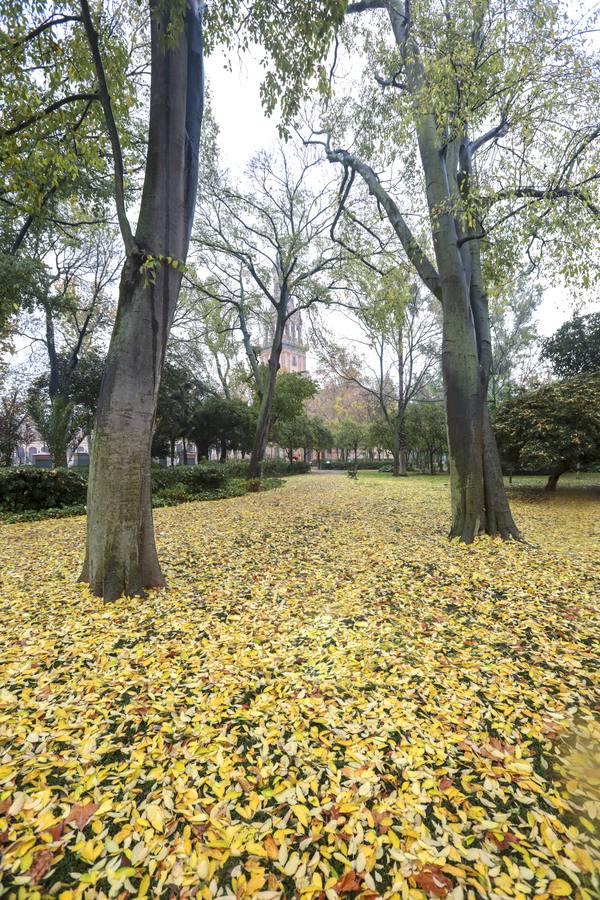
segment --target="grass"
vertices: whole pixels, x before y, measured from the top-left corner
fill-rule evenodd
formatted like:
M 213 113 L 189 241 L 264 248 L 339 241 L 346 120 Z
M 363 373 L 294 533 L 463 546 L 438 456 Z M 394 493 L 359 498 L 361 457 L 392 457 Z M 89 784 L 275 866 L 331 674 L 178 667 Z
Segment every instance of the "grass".
M 400 479 L 361 472 L 357 482 L 331 475 L 291 480 L 278 492 L 155 510 L 157 537 L 169 589 L 105 606 L 75 581 L 83 551 L 83 518 L 0 526 L 0 624 L 5 641 L 0 650 L 0 800 L 1 890 L 12 897 L 278 897 L 501 898 L 599 897 L 599 746 L 600 520 L 595 491 L 514 491 L 514 513 L 530 544 L 505 544 L 485 537 L 469 547 L 447 541 L 448 495 L 444 477 Z

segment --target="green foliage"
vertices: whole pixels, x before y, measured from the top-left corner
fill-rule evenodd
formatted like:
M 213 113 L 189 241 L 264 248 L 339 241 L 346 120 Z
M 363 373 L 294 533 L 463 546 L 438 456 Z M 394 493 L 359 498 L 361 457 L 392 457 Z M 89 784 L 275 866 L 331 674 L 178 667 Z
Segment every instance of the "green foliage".
M 364 446 L 367 441 L 368 429 L 361 423 L 348 417 L 343 419 L 338 423 L 333 432 L 334 445 L 339 449 L 345 451 L 353 451 L 355 456 L 360 448 Z
M 532 471 L 561 469 L 566 471 L 580 465 L 588 465 L 600 461 L 600 374 L 588 376 L 581 376 L 544 385 L 535 390 L 524 392 L 508 401 L 500 408 L 496 422 L 496 433 L 501 451 L 506 462 Z
M 280 446 L 290 451 L 299 448 L 307 451 L 312 449 L 323 450 L 330 449 L 333 443 L 333 436 L 320 419 L 310 417 L 303 413 L 290 420 L 278 420 L 271 431 L 271 439 Z
M 560 379 L 585 374 L 590 374 L 600 371 L 600 313 L 592 313 L 584 316 L 576 315 L 557 330 L 554 335 L 544 341 L 542 345 L 542 357 L 551 363 L 554 372 Z
M 309 462 L 301 461 L 294 461 L 290 462 L 286 459 L 271 458 L 267 458 L 262 461 L 261 470 L 263 478 L 268 477 L 280 477 L 299 474 L 304 474 L 309 472 L 311 467 Z M 221 465 L 228 476 L 248 478 L 249 466 L 249 460 L 244 459 L 242 460 L 228 460 Z
M 382 460 L 372 459 L 359 459 L 355 460 L 353 459 L 347 462 L 340 460 L 325 460 L 322 464 L 323 469 L 339 470 L 344 471 L 349 469 L 368 470 L 392 470 L 390 463 Z
M 27 510 L 43 510 L 85 503 L 87 487 L 86 479 L 79 473 L 72 470 L 59 469 L 51 470 L 32 467 L 14 467 L 0 471 L 0 509 L 17 513 Z
M 168 456 L 172 446 L 178 439 L 189 436 L 194 413 L 200 399 L 206 395 L 207 388 L 187 365 L 177 360 L 167 359 L 163 369 L 159 391 L 157 408 L 155 433 L 153 439 L 152 456 Z
M 281 371 L 277 377 L 271 417 L 272 425 L 283 422 L 289 422 L 302 416 L 305 401 L 313 397 L 317 391 L 317 385 L 310 377 L 297 373 Z
M 11 466 L 14 452 L 25 435 L 27 429 L 26 420 L 26 408 L 17 388 L 0 397 L 0 466 Z
M 227 474 L 222 466 L 212 465 L 197 465 L 193 466 L 177 466 L 165 467 L 153 466 L 152 471 L 152 484 L 153 492 L 168 490 L 183 485 L 190 491 L 194 492 L 209 488 L 214 488 L 222 486 L 226 480 Z
M 211 397 L 195 408 L 188 426 L 188 433 L 197 445 L 199 456 L 207 456 L 210 447 L 218 444 L 223 452 L 230 450 L 239 450 L 248 451 L 251 447 L 255 429 L 256 411 L 241 400 L 218 397 Z
M 316 75 L 321 93 L 327 93 L 327 80 L 322 66 L 334 34 L 342 21 L 348 0 L 285 0 L 277 4 L 269 0 L 222 0 L 208 5 L 206 25 L 206 42 L 208 53 L 221 43 L 233 50 L 236 45 L 245 50 L 252 44 L 258 44 L 264 51 L 263 63 L 266 73 L 261 89 L 261 99 L 268 114 L 280 103 L 284 128 L 298 113 L 302 100 L 311 86 L 311 78 Z
M 407 415 L 407 438 L 408 444 L 411 449 L 421 450 L 429 454 L 439 454 L 447 452 L 447 434 L 445 414 L 442 403 L 424 402 L 417 402 L 408 406 Z
M 29 467 L 0 468 L 0 520 L 7 523 L 85 514 L 85 505 L 87 490 L 87 470 L 58 469 L 52 470 Z M 243 495 L 248 488 L 248 461 L 236 461 L 225 465 L 152 467 L 153 507 L 170 506 L 195 500 L 211 500 Z M 309 464 L 297 463 L 291 466 L 285 460 L 269 460 L 264 464 L 261 490 L 277 487 L 281 482 L 278 476 L 307 472 L 310 468 Z
M 46 373 L 34 380 L 30 386 L 27 397 L 27 409 L 31 419 L 46 442 L 52 457 L 58 460 L 71 445 L 80 443 L 83 438 L 91 433 L 104 367 L 104 359 L 100 354 L 90 350 L 68 375 L 59 375 L 58 393 L 51 397 L 49 391 L 49 377 Z M 62 357 L 59 362 L 61 370 L 66 369 L 66 358 Z
M 96 91 L 96 76 L 81 20 L 79 3 L 69 0 L 61 5 L 61 11 L 48 15 L 48 5 L 34 0 L 2 0 L 0 7 L 0 105 L 3 110 L 3 128 L 0 132 L 0 161 L 5 195 L 10 198 L 17 217 L 31 215 L 35 220 L 52 215 L 60 201 L 77 195 L 90 214 L 100 213 L 107 197 L 112 169 L 111 155 L 102 111 Z M 132 61 L 130 39 L 140 25 L 140 13 L 134 4 L 126 3 L 103 11 L 110 40 L 102 40 L 102 52 L 115 118 L 120 129 L 122 147 L 136 153 L 131 124 L 136 119 L 132 112 L 142 97 L 136 98 L 136 80 L 126 76 Z M 15 231 L 23 220 L 15 218 Z

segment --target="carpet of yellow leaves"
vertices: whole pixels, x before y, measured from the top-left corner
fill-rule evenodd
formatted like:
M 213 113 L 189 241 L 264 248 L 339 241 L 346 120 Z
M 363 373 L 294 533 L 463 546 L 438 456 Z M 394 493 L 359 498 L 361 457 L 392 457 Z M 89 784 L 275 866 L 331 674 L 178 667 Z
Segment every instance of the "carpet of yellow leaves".
M 322 476 L 294 478 L 278 492 L 156 511 L 158 539 L 170 589 L 105 606 L 76 582 L 85 524 L 79 519 L 0 527 L 1 606 L 0 689 L 0 894 L 10 897 L 258 897 L 535 898 L 600 896 L 599 687 L 600 588 L 598 500 L 568 497 L 515 500 L 516 517 L 535 547 L 482 539 L 470 548 L 446 541 L 448 488 L 439 480 Z

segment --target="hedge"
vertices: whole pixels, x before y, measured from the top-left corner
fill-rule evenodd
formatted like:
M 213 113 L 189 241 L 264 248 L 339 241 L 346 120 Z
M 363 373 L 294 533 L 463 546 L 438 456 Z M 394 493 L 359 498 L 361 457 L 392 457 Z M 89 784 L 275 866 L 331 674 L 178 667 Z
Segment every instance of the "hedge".
M 4 522 L 60 517 L 63 509 L 66 515 L 85 514 L 88 470 L 58 469 L 53 470 L 31 467 L 11 467 L 0 470 L 0 516 Z M 248 489 L 248 461 L 233 461 L 224 464 L 166 467 L 152 467 L 153 506 L 162 506 L 197 500 L 219 499 L 243 495 Z M 264 468 L 261 489 L 267 489 L 279 485 L 278 475 L 309 470 L 308 464 L 298 463 L 290 464 L 280 460 L 270 460 Z
M 44 510 L 84 504 L 87 490 L 87 479 L 74 470 L 60 469 L 53 470 L 31 467 L 0 468 L 0 508 L 6 511 L 16 513 L 28 510 Z
M 339 460 L 321 460 L 321 469 L 326 470 L 345 470 L 349 469 L 370 470 L 378 470 L 382 468 L 393 464 L 391 460 L 379 460 L 359 459 L 355 461 L 353 460 L 346 462 Z

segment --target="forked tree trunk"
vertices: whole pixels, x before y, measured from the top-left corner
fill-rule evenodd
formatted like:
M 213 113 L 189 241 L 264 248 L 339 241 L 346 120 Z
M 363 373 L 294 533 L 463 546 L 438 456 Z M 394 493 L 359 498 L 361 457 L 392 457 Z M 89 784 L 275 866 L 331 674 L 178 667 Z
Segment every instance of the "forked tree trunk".
M 188 3 L 176 45 L 170 50 L 164 36 L 169 19 L 161 13 L 157 0 L 153 0 L 151 24 L 151 97 L 146 174 L 135 241 L 138 250 L 127 256 L 121 279 L 118 308 L 101 389 L 96 420 L 88 492 L 87 550 L 81 580 L 89 582 L 92 591 L 106 600 L 143 593 L 144 589 L 164 585 L 156 551 L 151 506 L 150 455 L 158 392 L 167 342 L 181 283 L 182 270 L 156 258 L 162 256 L 185 262 L 194 214 L 200 128 L 203 107 L 202 0 Z M 140 267 L 147 255 L 154 257 L 155 265 L 144 275 Z

